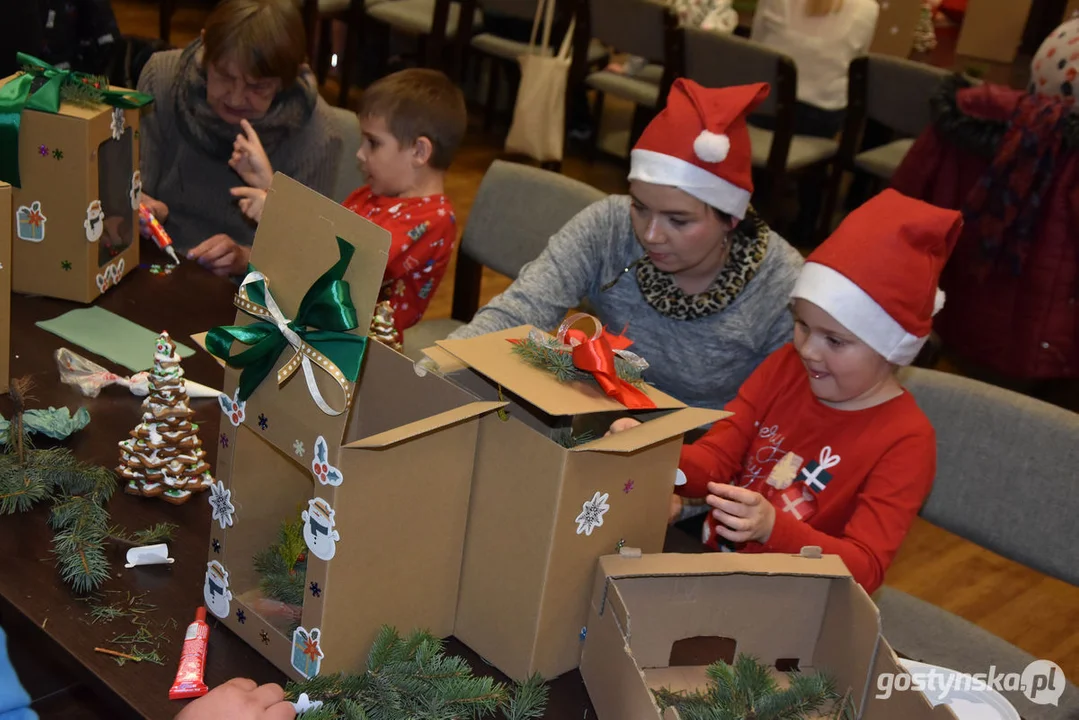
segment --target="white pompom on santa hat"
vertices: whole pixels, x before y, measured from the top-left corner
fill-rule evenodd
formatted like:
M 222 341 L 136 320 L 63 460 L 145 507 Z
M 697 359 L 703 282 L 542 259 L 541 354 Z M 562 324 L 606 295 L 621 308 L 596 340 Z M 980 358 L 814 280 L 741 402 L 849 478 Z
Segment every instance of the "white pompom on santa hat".
M 752 192 L 752 152 L 746 118 L 769 94 L 769 86 L 764 83 L 715 89 L 705 88 L 693 81 L 681 78 L 674 82 L 665 107 L 647 127 L 631 153 L 631 168 L 629 179 L 678 188 L 719 210 L 739 219 L 744 218 Z
M 962 230 L 962 214 L 958 211 L 943 209 L 887 189 L 852 212 L 828 239 L 808 256 L 791 296 L 808 301 L 819 307 L 890 362 L 899 365 L 909 365 L 915 358 L 931 333 L 933 317 L 943 308 L 944 294 L 938 287 L 941 272 Z

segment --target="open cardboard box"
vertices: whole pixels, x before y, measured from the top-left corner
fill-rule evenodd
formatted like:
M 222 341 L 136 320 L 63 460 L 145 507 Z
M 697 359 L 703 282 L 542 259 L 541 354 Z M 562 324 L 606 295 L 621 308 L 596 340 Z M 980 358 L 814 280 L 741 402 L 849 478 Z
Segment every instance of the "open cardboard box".
M 141 199 L 142 185 L 139 170 L 139 109 L 116 109 L 104 104 L 87 107 L 63 102 L 57 114 L 28 109 L 22 112 L 18 134 L 20 186 L 13 189 L 12 256 L 12 287 L 17 293 L 37 294 L 89 304 L 139 265 L 138 206 Z M 0 80 L 0 88 L 16 78 L 17 74 Z
M 0 392 L 7 392 L 9 385 L 11 344 L 10 343 L 10 302 L 12 269 L 11 264 L 12 214 L 12 187 L 0 180 Z
M 214 493 L 228 492 L 234 511 L 229 522 L 212 522 L 204 594 L 208 607 L 223 623 L 293 678 L 361 669 L 381 625 L 390 624 L 406 632 L 420 627 L 442 637 L 452 633 L 479 417 L 502 404 L 482 401 L 438 376 L 417 377 L 410 360 L 379 343 L 368 339 L 361 371 L 350 397 L 323 368 L 314 367 L 316 384 L 331 409 L 346 409 L 336 417 L 317 407 L 301 369 L 279 385 L 276 374 L 295 354 L 288 344 L 245 404 L 235 396 L 241 372 L 231 367 L 225 370 L 222 431 Z M 356 248 L 345 275 L 360 324 L 350 333 L 365 338 L 386 264 L 389 236 L 385 230 L 280 174 L 274 178 L 252 251 L 251 265 L 266 276 L 268 289 L 286 318 L 295 319 L 303 295 L 340 257 L 338 237 Z M 252 558 L 276 541 L 282 522 L 302 519 L 308 555 L 302 607 L 271 600 L 263 595 Z M 255 319 L 239 310 L 236 325 L 248 325 Z M 248 347 L 234 342 L 233 355 Z
M 849 693 L 857 718 L 877 720 L 956 720 L 947 706 L 932 707 L 920 692 L 896 692 L 887 701 L 875 699 L 876 676 L 881 672 L 904 672 L 882 637 L 877 607 L 853 579 L 838 556 L 724 553 L 636 555 L 626 552 L 600 558 L 593 586 L 591 606 L 580 670 L 599 720 L 678 720 L 680 714 L 672 707 L 661 713 L 652 691 L 664 688 L 689 691 L 707 686 L 706 666 L 721 659 L 732 663 L 738 654 L 745 653 L 776 668 L 776 679 L 785 680 L 779 669 L 829 673 L 841 693 Z
M 729 413 L 690 408 L 651 387 L 644 389 L 657 409 L 635 414 L 644 424 L 623 433 L 602 437 L 614 418 L 630 413 L 620 403 L 606 396 L 593 380 L 561 382 L 546 371 L 530 366 L 513 353 L 510 339 L 525 338 L 532 328 L 521 327 L 473 338 L 442 341 L 426 352 L 446 377 L 485 401 L 507 401 L 505 409 L 480 419 L 468 522 L 454 635 L 513 679 L 523 679 L 536 672 L 549 679 L 578 667 L 596 560 L 626 543 L 655 552 L 661 551 L 684 432 L 721 419 Z M 568 436 L 587 433 L 598 439 L 565 447 Z

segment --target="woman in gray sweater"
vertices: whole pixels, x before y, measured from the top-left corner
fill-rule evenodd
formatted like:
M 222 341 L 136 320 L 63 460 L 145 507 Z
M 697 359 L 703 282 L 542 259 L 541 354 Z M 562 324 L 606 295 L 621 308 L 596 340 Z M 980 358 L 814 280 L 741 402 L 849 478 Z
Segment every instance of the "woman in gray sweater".
M 788 309 L 789 297 L 803 262 L 801 255 L 759 219 L 748 203 L 752 191 L 750 144 L 745 118 L 769 92 L 766 84 L 709 90 L 682 78 L 674 84 L 665 110 L 649 125 L 631 154 L 630 195 L 607 198 L 586 208 L 553 237 L 541 256 L 524 267 L 516 281 L 450 338 L 464 338 L 526 324 L 550 331 L 584 298 L 609 331 L 623 331 L 634 343 L 631 349 L 650 363 L 644 379 L 663 391 L 693 406 L 721 408 L 765 357 L 791 339 L 793 326 Z
M 304 28 L 299 11 L 292 0 L 223 0 L 208 17 L 201 37 L 184 49 L 154 53 L 139 78 L 138 89 L 154 96 L 155 102 L 141 123 L 141 170 L 145 204 L 171 234 L 176 248 L 221 276 L 245 272 L 255 227 L 247 222 L 229 190 L 246 184 L 239 175 L 248 169 L 230 161 L 241 121 L 250 121 L 275 168 L 324 195 L 331 195 L 343 144 L 324 101 L 319 97 L 315 78 L 304 62 L 306 53 Z

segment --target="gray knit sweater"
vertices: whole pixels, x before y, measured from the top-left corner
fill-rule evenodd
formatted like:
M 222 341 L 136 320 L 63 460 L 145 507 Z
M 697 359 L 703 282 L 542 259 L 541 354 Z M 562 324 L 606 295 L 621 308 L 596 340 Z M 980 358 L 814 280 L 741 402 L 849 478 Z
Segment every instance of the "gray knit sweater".
M 178 251 L 186 251 L 217 233 L 224 233 L 240 244 L 251 245 L 256 227 L 244 218 L 228 189 L 245 184 L 227 164 L 228 157 L 215 156 L 190 141 L 178 124 L 186 120 L 177 107 L 176 91 L 183 78 L 181 57 L 184 49 L 154 53 L 141 73 L 138 90 L 154 95 L 155 101 L 143 118 L 141 126 L 141 171 L 144 192 L 168 205 L 170 215 L 165 225 Z M 332 121 L 328 105 L 319 97 L 309 117 L 274 148 L 266 147 L 274 168 L 322 194 L 332 197 L 342 148 L 342 140 Z M 199 132 L 200 128 L 188 128 L 188 132 Z
M 628 196 L 611 196 L 584 209 L 552 238 L 543 254 L 526 265 L 510 287 L 478 312 L 471 323 L 453 333 L 450 338 L 470 337 L 525 324 L 549 331 L 558 326 L 567 311 L 585 298 L 602 321 L 616 334 L 628 323 L 627 336 L 634 341 L 631 349 L 651 363 L 643 377 L 659 389 L 692 406 L 719 408 L 735 396 L 740 385 L 767 355 L 792 339 L 792 321 L 788 311 L 789 296 L 804 260 L 799 253 L 773 231 L 770 236 L 766 255 L 753 279 L 723 311 L 695 320 L 678 320 L 661 315 L 644 299 L 632 271 L 624 274 L 612 288 L 604 292 L 599 289 L 612 280 L 642 252 L 631 226 Z

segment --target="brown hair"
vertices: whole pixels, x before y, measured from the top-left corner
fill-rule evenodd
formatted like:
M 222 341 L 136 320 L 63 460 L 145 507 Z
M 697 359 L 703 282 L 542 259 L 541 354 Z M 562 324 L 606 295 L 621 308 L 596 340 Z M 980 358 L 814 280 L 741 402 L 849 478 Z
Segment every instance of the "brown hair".
M 207 19 L 204 28 L 204 62 L 216 64 L 225 59 L 235 59 L 246 73 L 256 78 L 279 78 L 285 88 L 293 84 L 306 57 L 306 36 L 300 11 L 292 0 L 224 0 L 216 6 Z
M 414 68 L 396 72 L 373 83 L 363 92 L 359 114 L 362 119 L 366 117 L 379 117 L 384 119 L 389 131 L 402 146 L 411 145 L 423 136 L 430 141 L 433 149 L 428 165 L 437 170 L 448 169 L 464 137 L 467 123 L 467 115 L 463 93 L 445 74 L 437 70 Z

